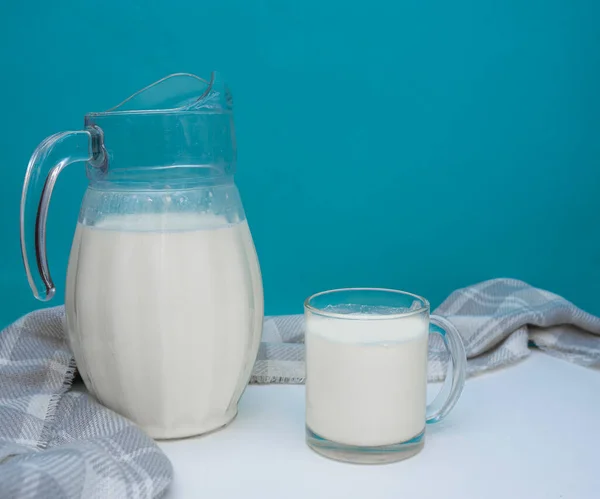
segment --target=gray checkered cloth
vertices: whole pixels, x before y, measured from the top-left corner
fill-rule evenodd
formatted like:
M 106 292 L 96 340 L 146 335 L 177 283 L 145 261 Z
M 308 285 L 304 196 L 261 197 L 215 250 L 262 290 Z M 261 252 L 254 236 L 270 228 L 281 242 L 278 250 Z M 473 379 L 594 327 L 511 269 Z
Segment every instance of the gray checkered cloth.
M 83 390 L 70 389 L 74 375 L 75 365 L 65 337 L 63 325 L 63 306 L 30 313 L 0 333 L 0 498 L 50 498 L 54 499 L 97 498 L 151 498 L 163 495 L 172 479 L 173 471 L 168 460 L 151 439 L 127 420 L 99 404 Z M 559 296 L 514 280 L 500 279 L 482 283 L 455 292 L 434 312 L 444 316 L 456 326 L 463 337 L 468 356 L 468 374 L 473 374 L 512 363 L 527 357 L 531 343 L 550 354 L 590 367 L 600 367 L 600 319 L 584 312 Z M 304 374 L 303 316 L 267 317 L 264 326 L 263 339 L 251 381 L 255 383 L 303 383 Z M 445 353 L 440 343 L 432 340 L 430 356 L 430 380 L 440 380 L 444 374 Z
M 530 347 L 536 347 L 551 355 L 589 367 L 600 368 L 600 318 L 588 314 L 563 298 L 547 291 L 535 288 L 521 281 L 510 279 L 495 279 L 454 291 L 433 313 L 445 317 L 459 330 L 464 343 L 468 359 L 467 374 L 471 375 L 517 362 L 530 354 Z M 305 378 L 304 347 L 304 326 L 303 315 L 266 317 L 263 332 L 263 339 L 251 381 L 255 383 L 302 383 Z M 447 354 L 439 337 L 433 335 L 430 342 L 429 363 L 429 381 L 438 381 L 444 378 Z
M 65 337 L 63 322 L 64 310 L 62 306 L 30 313 L 0 332 L 0 498 L 50 498 L 55 499 L 96 498 L 153 498 L 162 496 L 171 481 L 173 472 L 170 462 L 151 439 L 129 421 L 96 402 L 91 396 L 80 390 L 68 390 L 74 378 L 75 365 Z

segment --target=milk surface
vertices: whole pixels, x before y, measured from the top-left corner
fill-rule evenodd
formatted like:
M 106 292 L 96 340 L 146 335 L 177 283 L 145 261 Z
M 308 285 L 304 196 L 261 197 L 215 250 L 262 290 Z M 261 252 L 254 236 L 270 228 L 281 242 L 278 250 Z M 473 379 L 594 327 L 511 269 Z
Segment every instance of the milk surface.
M 343 319 L 307 314 L 306 331 L 306 352 L 307 368 L 306 391 L 306 421 L 309 428 L 321 437 L 343 444 L 361 446 L 378 446 L 400 443 L 411 439 L 423 431 L 425 425 L 428 335 L 428 316 L 424 314 L 393 318 L 368 313 L 348 316 Z
M 79 224 L 76 230 L 68 271 L 66 305 L 68 333 L 78 367 L 89 390 L 104 404 L 134 421 L 155 438 L 172 438 L 200 434 L 217 428 L 229 422 L 236 414 L 238 400 L 249 378 L 259 345 L 263 314 L 263 292 L 258 261 L 247 223 L 228 224 L 221 216 L 188 214 L 114 215 L 92 227 Z

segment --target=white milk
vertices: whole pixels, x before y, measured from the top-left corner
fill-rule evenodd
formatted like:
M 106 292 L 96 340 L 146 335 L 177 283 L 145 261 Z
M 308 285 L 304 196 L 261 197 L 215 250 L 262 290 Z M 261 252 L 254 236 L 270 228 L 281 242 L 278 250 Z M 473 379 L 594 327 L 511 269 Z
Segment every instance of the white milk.
M 227 224 L 221 217 L 193 214 L 112 215 L 93 227 L 78 224 L 69 263 L 66 304 L 69 336 L 79 370 L 88 388 L 104 404 L 134 421 L 155 438 L 173 438 L 199 434 L 218 428 L 231 420 L 237 412 L 237 402 L 249 378 L 259 345 L 263 314 L 263 294 L 258 261 L 247 223 Z
M 306 421 L 309 428 L 321 437 L 343 444 L 361 446 L 377 446 L 401 443 L 414 437 L 423 431 L 425 425 L 428 335 L 428 316 L 422 314 L 393 319 L 384 316 L 354 315 L 355 319 L 342 319 L 308 314 L 306 326 L 306 357 L 307 361 L 306 400 Z

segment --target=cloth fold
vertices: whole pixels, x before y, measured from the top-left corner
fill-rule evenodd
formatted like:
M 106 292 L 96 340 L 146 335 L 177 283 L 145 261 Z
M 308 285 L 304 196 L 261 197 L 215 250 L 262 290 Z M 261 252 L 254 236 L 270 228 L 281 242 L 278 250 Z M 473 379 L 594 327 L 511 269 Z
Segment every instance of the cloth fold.
M 103 406 L 85 392 L 74 390 L 68 391 L 75 375 L 75 364 L 67 343 L 63 325 L 64 307 L 57 307 L 28 314 L 0 332 L 0 498 L 46 498 L 61 499 L 90 498 L 153 498 L 162 496 L 172 480 L 172 465 L 153 440 L 128 420 Z
M 75 372 L 75 364 L 67 342 L 63 325 L 64 307 L 34 311 L 0 332 L 0 498 L 149 498 L 162 497 L 172 480 L 173 472 L 170 462 L 153 441 L 131 422 L 101 405 L 84 391 L 71 388 Z M 469 375 L 514 363 L 528 356 L 532 345 L 552 355 L 590 367 L 600 367 L 600 319 L 584 312 L 559 296 L 512 279 L 496 279 L 455 291 L 434 311 L 454 324 L 462 336 L 467 351 Z M 263 337 L 251 379 L 252 383 L 302 383 L 305 377 L 304 358 L 304 324 L 302 315 L 265 318 Z M 433 335 L 430 345 L 429 380 L 442 380 L 445 372 L 446 352 Z
M 504 278 L 485 281 L 453 292 L 433 313 L 445 317 L 459 330 L 468 356 L 467 376 L 512 364 L 528 356 L 532 347 L 540 349 L 549 354 L 587 367 L 600 368 L 600 318 L 585 312 L 563 298 L 553 293 L 533 287 L 522 281 Z M 302 383 L 305 377 L 304 356 L 304 320 L 302 315 L 267 317 L 263 329 L 263 340 L 250 382 L 259 383 Z M 432 335 L 430 343 L 428 374 L 430 382 L 444 379 L 447 354 L 440 339 Z

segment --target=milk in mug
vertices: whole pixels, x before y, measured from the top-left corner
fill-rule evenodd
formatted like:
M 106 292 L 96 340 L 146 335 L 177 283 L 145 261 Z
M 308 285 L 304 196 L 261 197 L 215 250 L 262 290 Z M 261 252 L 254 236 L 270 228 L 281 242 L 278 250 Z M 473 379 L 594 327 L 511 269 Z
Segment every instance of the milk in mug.
M 306 357 L 307 361 L 306 398 L 306 421 L 309 428 L 320 437 L 338 443 L 357 446 L 381 446 L 405 442 L 420 434 L 425 428 L 428 341 L 429 331 L 428 314 L 418 314 L 392 318 L 374 313 L 348 314 L 343 318 L 314 314 L 306 315 Z

